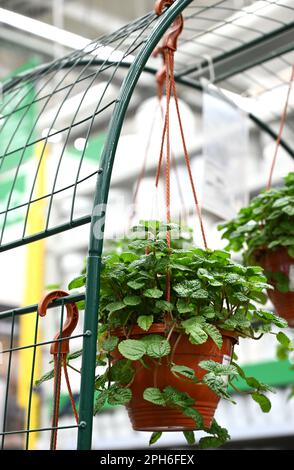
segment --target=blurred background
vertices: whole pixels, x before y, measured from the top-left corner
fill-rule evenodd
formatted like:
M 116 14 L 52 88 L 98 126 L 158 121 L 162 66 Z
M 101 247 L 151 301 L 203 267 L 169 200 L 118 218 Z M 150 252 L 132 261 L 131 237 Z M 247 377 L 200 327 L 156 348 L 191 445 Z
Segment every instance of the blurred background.
M 53 187 L 57 196 L 51 199 L 49 213 L 47 200 L 29 215 L 28 232 L 60 225 L 74 214 L 74 220 L 91 214 L 96 180 L 97 162 L 102 151 L 113 106 L 126 72 L 117 71 L 100 106 L 112 104 L 100 117 L 95 114 L 97 100 L 112 72 L 103 72 L 91 82 L 88 77 L 82 85 L 76 82 L 80 76 L 74 68 L 64 75 L 49 73 L 29 89 L 22 85 L 28 95 L 53 96 L 43 109 L 36 99 L 20 124 L 12 153 L 27 143 L 27 136 L 37 118 L 36 133 L 46 140 L 46 149 L 32 145 L 15 181 L 15 166 L 7 166 L 0 176 L 1 244 L 22 238 L 25 214 L 20 206 L 30 195 L 37 155 L 45 154 L 46 166 L 35 197 L 50 193 Z M 265 68 L 257 67 L 230 80 L 220 81 L 218 91 L 211 83 L 211 75 L 203 83 L 203 92 L 180 85 L 178 90 L 182 115 L 193 171 L 201 201 L 209 246 L 216 248 L 225 246 L 216 227 L 221 221 L 231 217 L 265 186 L 275 146 L 275 142 L 248 119 L 248 112 L 254 112 L 274 129 L 278 129 L 286 91 L 285 82 L 294 59 L 293 52 L 288 52 L 284 60 L 274 60 Z M 126 24 L 151 12 L 154 0 L 0 0 L 0 79 L 3 83 L 10 77 L 62 57 L 84 47 L 90 41 L 118 30 Z M 162 124 L 161 112 L 156 96 L 156 83 L 153 75 L 143 74 L 133 95 L 119 142 L 112 181 L 106 225 L 106 238 L 111 240 L 122 236 L 132 224 L 141 219 L 164 219 L 164 197 L 161 185 L 155 190 L 154 179 L 159 153 Z M 254 344 L 242 340 L 236 351 L 248 372 L 277 388 L 276 394 L 271 396 L 273 407 L 269 415 L 262 414 L 258 406 L 244 394 L 236 398 L 237 406 L 222 402 L 217 412 L 218 421 L 229 429 L 232 439 L 229 448 L 294 449 L 294 400 L 288 401 L 289 390 L 294 381 L 294 372 L 287 361 L 276 360 L 274 341 L 268 337 Z M 54 285 L 67 289 L 68 282 L 83 270 L 89 238 L 89 225 L 83 225 L 36 243 L 1 252 L 0 287 L 0 312 L 37 302 L 48 287 Z M 0 365 L 0 431 L 5 417 L 6 430 L 24 429 L 28 374 L 28 356 L 16 350 L 10 363 L 8 414 L 4 416 L 8 354 Z M 213 11 L 213 21 L 232 23 L 232 15 L 242 11 L 246 18 L 246 29 L 230 31 L 230 41 L 240 42 L 255 38 L 253 31 L 270 30 L 270 20 L 280 23 L 294 21 L 293 8 L 286 11 L 279 9 L 252 15 L 247 14 L 265 6 L 286 5 L 291 2 L 228 0 L 223 3 L 226 9 Z M 143 448 L 148 446 L 149 433 L 133 432 L 123 407 L 109 407 L 94 419 L 93 449 Z M 173 130 L 172 147 L 175 163 L 172 173 L 172 216 L 193 228 L 195 243 L 202 245 L 183 155 L 174 109 L 170 118 Z M 32 413 L 43 428 L 50 423 L 53 385 L 49 380 L 36 389 Z M 272 185 L 281 185 L 283 176 L 293 169 L 293 159 L 281 148 Z M 40 324 L 40 333 L 43 341 L 50 340 L 58 330 L 59 318 L 52 311 Z M 203 57 L 219 47 L 220 38 L 208 39 L 209 49 L 203 38 L 193 44 L 195 56 Z M 60 425 L 66 426 L 74 420 L 64 384 L 62 388 Z M 76 429 L 67 429 L 59 432 L 58 448 L 74 449 L 76 445 Z M 37 378 L 52 368 L 48 345 L 43 345 L 38 356 Z M 167 433 L 155 446 L 174 447 L 185 446 L 181 433 Z M 11 320 L 0 321 L 0 338 L 2 350 L 11 347 Z M 294 142 L 294 96 L 292 92 L 284 139 Z M 25 344 L 30 334 L 24 324 L 18 319 L 13 323 L 15 348 L 22 337 Z M 18 125 L 11 119 L 0 137 L 1 154 L 7 152 L 5 145 Z M 49 447 L 49 433 L 34 433 L 30 447 L 42 449 Z M 23 448 L 23 436 L 12 435 L 5 438 L 5 448 Z M 13 180 L 13 207 L 20 207 L 3 220 Z M 71 369 L 70 376 L 76 399 L 79 392 L 79 374 Z M 200 19 L 202 32 L 209 28 L 211 20 L 208 14 Z M 65 87 L 70 83 L 75 83 L 68 94 L 64 91 L 57 94 L 63 80 Z M 78 337 L 70 343 L 72 352 L 82 347 Z M 81 181 L 76 191 L 74 208 L 72 182 Z M 151 59 L 150 64 L 156 68 L 162 67 L 159 59 Z M 71 127 L 75 111 L 79 118 L 79 124 Z M 86 119 L 95 115 L 89 133 Z M 77 332 L 82 333 L 82 313 Z

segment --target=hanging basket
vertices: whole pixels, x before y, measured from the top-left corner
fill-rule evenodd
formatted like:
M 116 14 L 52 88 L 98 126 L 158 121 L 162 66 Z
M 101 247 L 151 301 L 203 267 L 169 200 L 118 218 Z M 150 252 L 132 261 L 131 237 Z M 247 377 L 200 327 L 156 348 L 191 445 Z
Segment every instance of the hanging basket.
M 183 415 L 180 410 L 156 405 L 146 401 L 143 397 L 144 390 L 149 387 L 157 387 L 162 390 L 167 386 L 171 386 L 189 394 L 195 401 L 197 411 L 202 413 L 204 424 L 209 429 L 220 398 L 205 385 L 178 379 L 170 370 L 169 364 L 171 361 L 179 365 L 184 365 L 193 369 L 197 378 L 201 380 L 206 372 L 198 364 L 204 360 L 212 360 L 224 364 L 229 364 L 233 353 L 233 348 L 237 341 L 236 333 L 222 330 L 223 343 L 221 351 L 210 338 L 204 344 L 194 345 L 190 342 L 187 335 L 178 333 L 173 331 L 170 340 L 172 353 L 162 359 L 161 363 L 157 366 L 147 357 L 143 359 L 148 368 L 144 367 L 139 361 L 135 361 L 136 372 L 135 377 L 130 387 L 132 391 L 132 398 L 127 407 L 128 414 L 134 430 L 143 431 L 177 431 L 196 430 L 197 427 L 192 419 Z M 166 324 L 153 324 L 147 332 L 135 325 L 132 329 L 128 339 L 136 339 L 151 334 L 163 334 L 166 330 Z M 126 339 L 126 335 L 121 328 L 113 333 L 121 340 Z M 117 349 L 114 354 L 115 360 L 122 359 Z
M 275 286 L 275 281 L 272 275 L 280 273 L 290 278 L 292 269 L 294 269 L 294 258 L 289 256 L 287 248 L 283 247 L 279 247 L 274 250 L 263 250 L 256 258 L 265 271 L 269 272 L 270 282 L 274 285 L 274 290 L 268 290 L 268 295 L 274 306 L 278 315 L 287 320 L 289 326 L 294 326 L 294 292 L 291 291 L 287 292 L 280 292 Z

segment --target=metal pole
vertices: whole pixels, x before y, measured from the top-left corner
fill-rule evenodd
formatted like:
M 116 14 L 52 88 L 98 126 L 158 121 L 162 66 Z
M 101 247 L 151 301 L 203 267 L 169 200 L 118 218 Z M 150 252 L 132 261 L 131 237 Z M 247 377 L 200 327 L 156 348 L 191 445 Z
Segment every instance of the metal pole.
M 130 68 L 122 86 L 118 100 L 110 124 L 106 142 L 102 156 L 101 165 L 103 172 L 98 178 L 95 196 L 90 235 L 86 293 L 86 305 L 85 314 L 83 351 L 81 381 L 81 389 L 79 413 L 80 419 L 80 424 L 78 432 L 78 449 L 84 450 L 91 449 L 93 412 L 93 401 L 95 386 L 96 347 L 98 323 L 99 297 L 99 284 L 103 243 L 104 220 L 114 160 L 117 146 L 125 115 L 134 89 L 148 59 L 164 33 L 180 13 L 190 4 L 193 0 L 176 0 L 174 4 L 165 12 L 159 20 L 156 27 L 135 59 Z M 95 231 L 98 227 L 102 227 L 102 232 L 100 237 L 95 236 Z

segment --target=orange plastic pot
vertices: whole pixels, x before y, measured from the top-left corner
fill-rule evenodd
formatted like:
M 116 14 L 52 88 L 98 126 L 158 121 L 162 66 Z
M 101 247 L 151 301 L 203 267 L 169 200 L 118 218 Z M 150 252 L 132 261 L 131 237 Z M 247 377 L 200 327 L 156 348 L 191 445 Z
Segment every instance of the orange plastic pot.
M 280 247 L 275 250 L 265 250 L 260 253 L 257 258 L 259 263 L 264 269 L 270 273 L 282 273 L 289 278 L 294 271 L 294 259 L 289 256 L 287 248 L 284 247 Z M 287 320 L 290 326 L 294 326 L 294 292 L 291 291 L 284 293 L 274 288 L 274 290 L 268 290 L 268 295 L 273 304 L 278 315 Z M 276 286 L 274 280 L 270 280 L 274 287 Z
M 157 387 L 161 390 L 167 386 L 172 386 L 183 392 L 187 392 L 195 401 L 195 409 L 201 413 L 206 427 L 210 427 L 213 418 L 220 398 L 205 385 L 195 384 L 191 381 L 180 380 L 171 373 L 169 365 L 170 360 L 179 365 L 185 365 L 193 369 L 197 378 L 201 380 L 206 371 L 199 367 L 199 362 L 205 360 L 212 360 L 222 363 L 229 363 L 232 356 L 234 344 L 238 341 L 234 332 L 222 331 L 223 344 L 220 350 L 210 338 L 204 344 L 198 345 L 191 344 L 187 336 L 173 331 L 170 340 L 172 351 L 177 342 L 172 358 L 169 356 L 162 358 L 161 364 L 157 365 L 148 357 L 144 358 L 145 362 L 149 365 L 149 369 L 145 368 L 139 361 L 135 361 L 136 372 L 134 380 L 130 386 L 132 393 L 132 398 L 127 407 L 128 414 L 134 430 L 145 431 L 175 431 L 196 430 L 197 426 L 192 419 L 183 415 L 180 410 L 159 406 L 146 401 L 143 397 L 144 390 L 149 387 Z M 163 334 L 165 330 L 165 324 L 153 324 L 147 333 L 137 326 L 133 327 L 128 339 L 139 339 L 141 335 L 152 334 Z M 116 330 L 114 334 L 122 339 L 126 339 L 122 330 Z M 114 354 L 115 359 L 122 358 L 117 349 Z

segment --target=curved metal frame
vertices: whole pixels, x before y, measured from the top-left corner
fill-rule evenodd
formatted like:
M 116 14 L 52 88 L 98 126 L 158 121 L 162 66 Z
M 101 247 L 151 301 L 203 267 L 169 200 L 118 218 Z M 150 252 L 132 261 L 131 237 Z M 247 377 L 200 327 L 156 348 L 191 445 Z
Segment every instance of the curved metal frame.
M 152 33 L 146 43 L 133 62 L 123 83 L 118 100 L 110 124 L 106 142 L 102 156 L 101 164 L 102 174 L 98 177 L 91 223 L 89 247 L 87 266 L 87 277 L 86 294 L 86 303 L 84 325 L 84 332 L 83 347 L 82 370 L 79 411 L 80 419 L 80 425 L 78 433 L 78 449 L 90 449 L 92 437 L 93 404 L 89 397 L 94 396 L 96 355 L 96 342 L 98 327 L 99 295 L 101 262 L 103 244 L 103 237 L 95 238 L 95 229 L 99 228 L 103 234 L 104 228 L 104 222 L 112 172 L 117 146 L 125 116 L 133 92 L 146 63 L 162 36 L 178 15 L 190 4 L 193 0 L 176 0 L 174 4 L 163 14 L 158 23 L 156 28 Z

